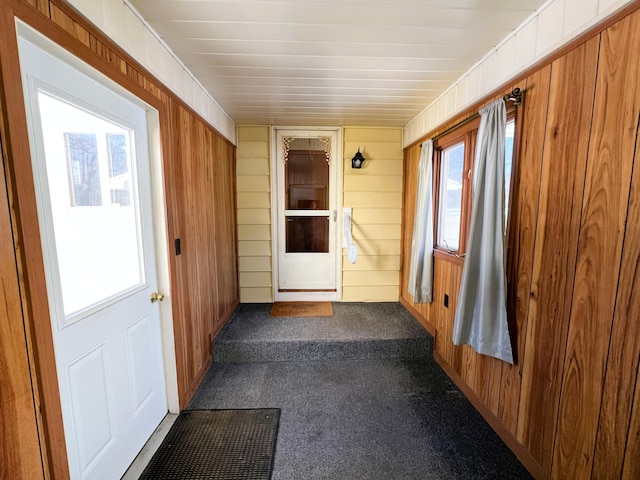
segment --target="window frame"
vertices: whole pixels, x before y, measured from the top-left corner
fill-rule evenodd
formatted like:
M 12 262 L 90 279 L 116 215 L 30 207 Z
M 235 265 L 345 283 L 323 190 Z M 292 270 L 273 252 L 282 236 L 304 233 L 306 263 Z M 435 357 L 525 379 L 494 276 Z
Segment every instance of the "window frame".
M 481 117 L 476 117 L 442 136 L 434 139 L 434 203 L 435 207 L 434 224 L 434 237 L 435 241 L 434 252 L 453 258 L 463 258 L 466 251 L 471 211 L 471 196 L 473 164 L 478 129 Z M 444 245 L 439 245 L 439 226 L 441 201 L 442 171 L 443 150 L 460 143 L 464 143 L 464 159 L 462 185 L 462 196 L 458 250 L 451 250 Z

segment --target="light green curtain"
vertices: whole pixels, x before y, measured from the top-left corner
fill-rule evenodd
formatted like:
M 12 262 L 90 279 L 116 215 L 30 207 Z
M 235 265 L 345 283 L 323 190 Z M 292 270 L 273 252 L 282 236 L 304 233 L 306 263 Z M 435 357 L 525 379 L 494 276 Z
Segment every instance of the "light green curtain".
M 507 320 L 504 233 L 504 172 L 505 150 L 506 112 L 504 100 L 500 99 L 482 110 L 474 164 L 474 179 L 471 220 L 466 258 L 463 269 L 459 298 L 454 321 L 453 344 L 468 344 L 479 353 L 491 356 L 513 364 L 513 358 Z
M 433 182 L 433 142 L 429 140 L 422 144 L 422 148 L 418 171 L 418 183 L 416 207 L 413 230 L 408 291 L 413 295 L 414 303 L 431 303 L 433 296 Z

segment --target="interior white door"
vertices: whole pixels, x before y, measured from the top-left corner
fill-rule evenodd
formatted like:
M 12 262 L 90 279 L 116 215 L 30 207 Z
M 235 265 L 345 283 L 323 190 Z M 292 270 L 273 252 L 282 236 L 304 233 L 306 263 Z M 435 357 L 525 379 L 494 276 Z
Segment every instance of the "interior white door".
M 276 146 L 278 251 L 278 286 L 275 296 L 276 300 L 305 300 L 317 298 L 337 300 L 336 256 L 337 252 L 337 170 L 341 163 L 338 159 L 338 130 L 291 130 L 277 129 L 275 137 Z
M 155 265 L 149 165 L 145 110 L 25 39 L 20 37 L 19 46 L 30 132 L 32 156 L 58 375 L 71 479 L 119 479 L 167 412 L 161 344 L 159 308 L 149 300 L 157 285 Z

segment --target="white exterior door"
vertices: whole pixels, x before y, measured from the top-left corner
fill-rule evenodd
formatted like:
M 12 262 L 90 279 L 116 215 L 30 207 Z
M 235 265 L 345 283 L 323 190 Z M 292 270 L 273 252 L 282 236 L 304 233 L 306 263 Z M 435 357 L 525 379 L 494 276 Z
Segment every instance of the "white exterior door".
M 337 188 L 339 167 L 342 163 L 339 158 L 339 130 L 309 130 L 275 129 L 276 196 L 277 254 L 278 262 L 275 300 L 338 300 L 337 277 L 337 259 L 338 244 L 337 240 L 338 210 Z
M 21 37 L 19 47 L 29 122 L 31 146 L 57 368 L 71 479 L 119 479 L 167 412 L 158 305 L 149 302 L 157 284 L 155 265 L 147 132 L 145 110 Z

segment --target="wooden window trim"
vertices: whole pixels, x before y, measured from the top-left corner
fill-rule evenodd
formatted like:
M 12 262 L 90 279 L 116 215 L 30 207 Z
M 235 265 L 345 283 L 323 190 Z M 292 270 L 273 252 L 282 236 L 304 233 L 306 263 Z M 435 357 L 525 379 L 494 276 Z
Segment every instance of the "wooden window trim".
M 438 253 L 438 257 L 460 264 L 463 263 L 467 245 L 467 241 L 471 212 L 471 194 L 473 163 L 477 133 L 480 122 L 480 117 L 478 117 L 434 140 L 434 202 L 436 215 L 434 215 L 434 237 L 435 241 L 434 252 Z M 465 147 L 464 157 L 462 198 L 460 228 L 460 237 L 458 250 L 453 252 L 437 244 L 437 240 L 439 236 L 438 223 L 440 212 L 441 173 L 442 151 L 446 148 L 464 141 Z

